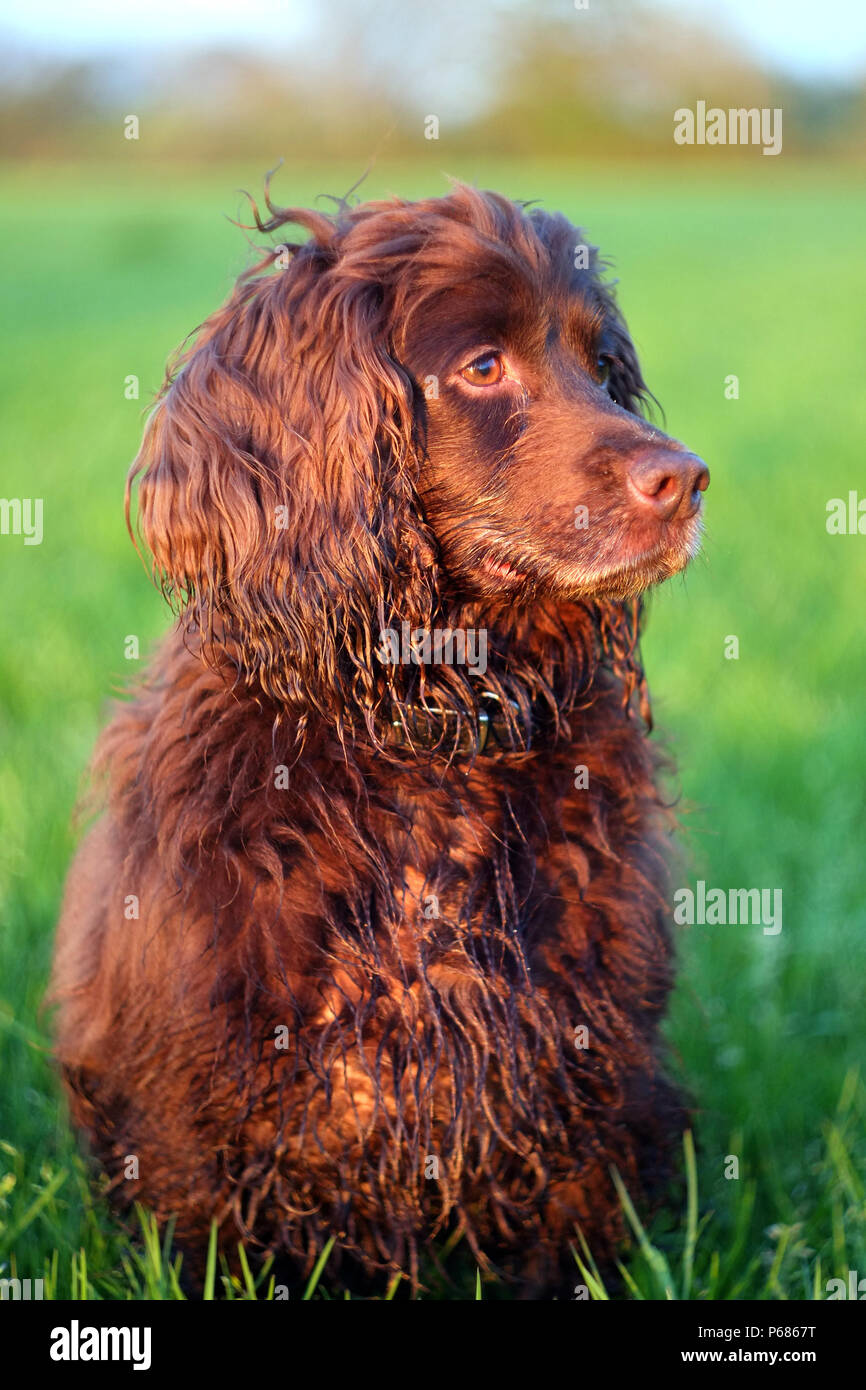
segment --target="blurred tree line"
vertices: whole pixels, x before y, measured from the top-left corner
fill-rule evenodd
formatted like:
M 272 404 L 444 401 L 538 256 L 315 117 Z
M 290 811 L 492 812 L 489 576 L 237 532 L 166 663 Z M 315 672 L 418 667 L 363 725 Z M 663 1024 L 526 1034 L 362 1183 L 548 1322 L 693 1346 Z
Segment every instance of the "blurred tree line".
M 642 0 L 556 0 L 487 0 L 481 8 L 456 0 L 407 6 L 404 0 L 323 0 L 311 11 L 309 27 L 289 46 L 276 34 L 251 33 L 243 47 L 172 51 L 158 46 L 73 62 L 41 59 L 7 41 L 0 59 L 0 156 L 9 159 L 109 159 L 125 154 L 129 115 L 138 117 L 138 151 L 144 159 L 191 161 L 283 157 L 290 160 L 354 159 L 367 162 L 379 152 L 417 158 L 420 146 L 436 137 L 452 151 L 527 158 L 630 157 L 666 158 L 679 150 L 673 143 L 673 112 L 702 100 L 709 106 L 783 108 L 785 154 L 862 158 L 866 128 L 866 77 L 849 84 L 806 84 L 767 70 L 750 58 L 724 31 L 698 24 L 668 5 Z

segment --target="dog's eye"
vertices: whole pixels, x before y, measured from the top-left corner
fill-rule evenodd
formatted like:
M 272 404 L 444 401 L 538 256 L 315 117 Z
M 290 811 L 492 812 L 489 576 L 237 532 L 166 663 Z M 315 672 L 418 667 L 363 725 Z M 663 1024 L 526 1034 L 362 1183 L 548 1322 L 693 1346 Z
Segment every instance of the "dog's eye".
M 489 386 L 497 384 L 505 374 L 504 362 L 501 354 L 497 352 L 487 352 L 478 357 L 461 370 L 460 376 L 469 383 L 475 386 Z
M 597 357 L 595 374 L 596 380 L 602 385 L 607 385 L 610 377 L 611 369 L 611 358 L 606 354 L 602 354 Z

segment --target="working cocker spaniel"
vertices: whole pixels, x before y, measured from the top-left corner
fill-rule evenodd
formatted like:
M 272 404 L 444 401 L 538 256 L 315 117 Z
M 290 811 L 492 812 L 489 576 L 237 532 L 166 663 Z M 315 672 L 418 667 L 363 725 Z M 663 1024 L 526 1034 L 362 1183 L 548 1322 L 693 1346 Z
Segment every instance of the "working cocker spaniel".
M 268 206 L 260 231 L 305 228 L 307 239 L 275 245 L 202 328 L 171 370 L 133 468 L 139 529 L 178 619 L 133 700 L 118 709 L 95 759 L 104 805 L 71 870 L 56 948 L 57 1049 L 76 1120 L 109 1173 L 118 1201 L 140 1200 L 175 1227 L 194 1288 L 214 1219 L 226 1248 L 277 1255 L 289 1281 L 304 1279 L 333 1235 L 325 1281 L 376 1292 L 401 1273 L 418 1289 L 451 1232 L 476 1262 L 526 1297 L 547 1297 L 574 1284 L 578 1228 L 602 1260 L 623 1232 L 613 1168 L 637 1199 L 662 1192 L 685 1119 L 661 1064 L 658 1032 L 672 978 L 664 852 L 671 819 L 657 788 L 638 644 L 641 593 L 684 567 L 699 545 L 705 464 L 640 416 L 646 392 L 633 346 L 593 249 L 565 218 L 460 185 L 442 199 L 339 204 L 335 214 Z

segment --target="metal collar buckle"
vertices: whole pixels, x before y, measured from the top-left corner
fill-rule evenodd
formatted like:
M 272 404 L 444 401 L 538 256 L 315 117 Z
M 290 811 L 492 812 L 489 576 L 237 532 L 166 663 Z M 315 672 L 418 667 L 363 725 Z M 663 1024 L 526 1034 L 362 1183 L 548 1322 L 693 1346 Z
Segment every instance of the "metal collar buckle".
M 410 734 L 417 736 L 422 745 L 428 747 L 438 742 L 442 731 L 441 723 L 437 729 L 437 722 L 456 716 L 455 711 L 435 706 L 416 705 L 410 705 L 408 710 L 411 722 Z M 477 722 L 477 754 L 492 750 L 495 733 L 496 710 L 489 710 L 481 706 L 478 711 Z M 405 744 L 407 731 L 403 719 L 395 718 L 390 722 L 397 744 Z M 467 729 L 465 738 L 461 735 L 461 739 L 455 751 L 468 753 L 472 751 L 472 740 Z M 480 699 L 495 702 L 501 709 L 503 702 L 496 692 L 489 690 L 482 690 Z M 507 702 L 515 714 L 519 714 L 519 705 L 509 698 Z M 442 751 L 449 751 L 446 744 Z M 508 747 L 503 741 L 502 748 Z

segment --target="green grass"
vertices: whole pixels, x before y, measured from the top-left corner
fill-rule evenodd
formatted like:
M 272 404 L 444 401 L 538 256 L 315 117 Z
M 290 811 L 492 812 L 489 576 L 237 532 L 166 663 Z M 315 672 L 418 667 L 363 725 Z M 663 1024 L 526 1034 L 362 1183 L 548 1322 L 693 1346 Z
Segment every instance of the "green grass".
M 647 1234 L 637 1221 L 619 1280 L 605 1289 L 586 1251 L 576 1248 L 575 1281 L 595 1297 L 820 1298 L 827 1279 L 866 1269 L 866 1092 L 857 1070 L 864 1048 L 862 993 L 866 932 L 863 857 L 866 745 L 863 715 L 866 537 L 828 536 L 824 525 L 827 499 L 866 489 L 866 411 L 859 379 L 866 350 L 863 190 L 831 170 L 786 169 L 780 160 L 710 179 L 706 172 L 485 167 L 468 162 L 448 172 L 564 208 L 616 259 L 623 303 L 669 429 L 705 456 L 712 470 L 705 557 L 653 598 L 645 652 L 659 728 L 678 760 L 687 861 L 680 882 L 783 889 L 785 926 L 777 937 L 744 926 L 681 929 L 679 983 L 667 1032 L 677 1067 L 695 1097 L 697 1150 L 684 1209 L 672 1205 Z M 69 814 L 108 696 L 132 675 L 123 639 L 137 633 L 144 651 L 168 620 L 123 531 L 122 483 L 167 354 L 214 306 L 248 258 L 244 238 L 221 214 L 238 212 L 237 184 L 258 185 L 261 169 L 200 174 L 131 168 L 121 171 L 8 169 L 0 175 L 0 220 L 7 251 L 0 283 L 4 311 L 2 496 L 44 497 L 45 539 L 39 548 L 0 536 L 5 637 L 0 652 L 3 763 L 0 777 L 0 1189 L 0 1273 L 45 1278 L 51 1295 L 96 1298 L 177 1297 L 176 1257 L 145 1215 L 135 1242 L 113 1225 L 77 1154 L 48 1060 L 47 1020 L 39 1014 L 63 878 L 74 843 Z M 358 171 L 282 171 L 274 193 L 287 204 L 349 187 Z M 365 194 L 444 192 L 445 179 L 431 168 L 374 170 Z M 269 1295 L 267 1277 L 233 1273 L 214 1255 L 211 1291 L 238 1298 Z M 455 1251 L 469 1298 L 503 1296 Z M 123 398 L 128 374 L 140 377 L 141 400 Z M 739 376 L 739 400 L 725 399 L 724 379 Z M 739 660 L 724 659 L 727 636 L 739 637 Z M 327 1265 L 309 1295 L 327 1296 Z

